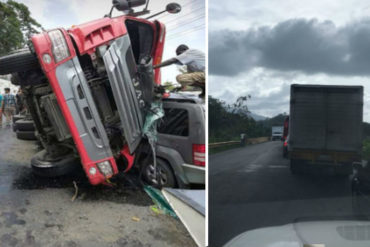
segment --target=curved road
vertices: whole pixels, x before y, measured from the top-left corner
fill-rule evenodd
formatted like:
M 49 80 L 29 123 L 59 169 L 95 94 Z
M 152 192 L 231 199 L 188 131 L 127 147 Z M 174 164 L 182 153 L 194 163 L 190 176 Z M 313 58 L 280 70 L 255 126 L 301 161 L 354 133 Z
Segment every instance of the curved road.
M 209 246 L 221 246 L 240 233 L 245 231 L 263 227 L 287 224 L 305 217 L 316 219 L 324 217 L 352 216 L 351 197 L 349 178 L 337 177 L 330 175 L 291 175 L 289 168 L 289 160 L 282 157 L 282 142 L 274 141 L 248 146 L 227 151 L 209 156 Z

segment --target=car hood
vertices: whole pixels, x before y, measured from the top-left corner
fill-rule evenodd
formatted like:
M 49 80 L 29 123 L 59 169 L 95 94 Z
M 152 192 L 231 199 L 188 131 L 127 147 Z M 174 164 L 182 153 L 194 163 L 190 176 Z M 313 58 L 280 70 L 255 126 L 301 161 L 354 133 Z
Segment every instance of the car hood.
M 350 247 L 370 247 L 370 221 L 316 221 L 314 222 L 302 222 L 289 224 L 281 226 L 263 228 L 245 232 L 237 236 L 226 244 L 225 247 L 243 247 L 247 246 L 260 247 Z

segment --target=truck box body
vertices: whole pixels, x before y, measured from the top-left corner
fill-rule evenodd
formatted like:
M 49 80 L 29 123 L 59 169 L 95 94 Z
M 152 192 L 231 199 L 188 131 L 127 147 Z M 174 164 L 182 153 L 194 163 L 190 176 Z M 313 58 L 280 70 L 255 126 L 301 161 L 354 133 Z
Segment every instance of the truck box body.
M 310 159 L 314 162 L 322 158 L 328 161 L 333 162 L 347 161 L 348 162 L 356 156 L 360 155 L 362 147 L 363 98 L 363 86 L 341 86 L 307 85 L 291 85 L 291 92 L 290 113 L 289 126 L 289 139 L 288 148 L 291 153 L 291 158 L 306 159 Z

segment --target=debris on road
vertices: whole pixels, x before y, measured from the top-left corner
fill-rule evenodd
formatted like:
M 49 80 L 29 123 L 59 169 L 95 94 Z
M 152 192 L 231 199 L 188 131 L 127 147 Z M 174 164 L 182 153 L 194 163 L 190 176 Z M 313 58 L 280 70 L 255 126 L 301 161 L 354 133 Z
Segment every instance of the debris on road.
M 136 222 L 139 222 L 140 220 L 141 219 L 135 216 L 134 215 L 131 219 Z
M 78 187 L 75 181 L 73 181 L 74 189 L 75 187 L 75 192 L 72 198 L 71 199 L 71 200 L 73 203 L 76 198 L 78 194 Z
M 145 186 L 144 188 L 145 192 L 149 195 L 158 208 L 165 214 L 169 215 L 175 218 L 177 218 L 177 216 L 175 212 L 167 201 L 163 195 L 160 190 L 156 189 L 151 186 Z

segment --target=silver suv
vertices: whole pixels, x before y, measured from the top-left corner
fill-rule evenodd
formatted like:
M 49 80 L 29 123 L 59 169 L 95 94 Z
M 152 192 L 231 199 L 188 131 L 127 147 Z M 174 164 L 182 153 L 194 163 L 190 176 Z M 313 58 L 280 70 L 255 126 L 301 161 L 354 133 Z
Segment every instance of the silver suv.
M 156 150 L 157 164 L 157 176 L 155 176 L 153 161 L 150 149 L 147 144 L 142 146 L 141 156 L 136 163 L 139 168 L 144 179 L 151 184 L 156 184 L 162 187 L 175 187 L 186 188 L 192 185 L 199 185 L 204 186 L 205 182 L 205 113 L 204 100 L 187 94 L 179 93 L 173 94 L 167 98 L 163 99 L 163 106 L 165 114 L 158 127 L 158 138 Z

